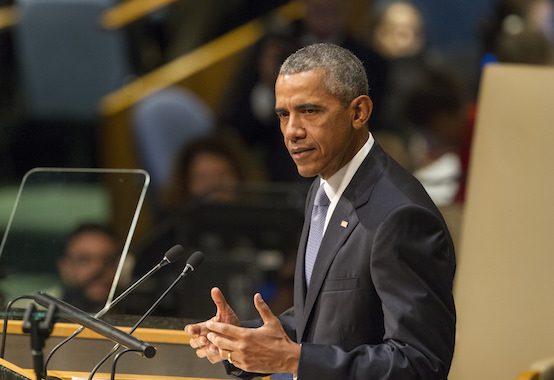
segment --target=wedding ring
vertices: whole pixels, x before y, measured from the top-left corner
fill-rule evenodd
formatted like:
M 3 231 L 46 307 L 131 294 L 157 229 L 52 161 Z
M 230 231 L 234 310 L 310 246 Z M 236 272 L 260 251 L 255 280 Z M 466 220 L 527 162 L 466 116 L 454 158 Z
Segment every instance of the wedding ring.
M 232 357 L 231 356 L 231 352 L 228 352 L 227 359 L 228 362 L 232 365 L 233 365 Z

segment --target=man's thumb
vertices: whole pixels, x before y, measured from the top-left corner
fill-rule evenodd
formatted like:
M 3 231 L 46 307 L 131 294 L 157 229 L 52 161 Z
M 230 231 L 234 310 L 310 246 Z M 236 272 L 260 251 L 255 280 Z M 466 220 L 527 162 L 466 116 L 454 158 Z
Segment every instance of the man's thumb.
M 265 302 L 262 297 L 260 293 L 256 293 L 254 297 L 254 304 L 262 319 L 264 323 L 264 324 L 268 323 L 276 318 L 275 316 L 269 307 Z

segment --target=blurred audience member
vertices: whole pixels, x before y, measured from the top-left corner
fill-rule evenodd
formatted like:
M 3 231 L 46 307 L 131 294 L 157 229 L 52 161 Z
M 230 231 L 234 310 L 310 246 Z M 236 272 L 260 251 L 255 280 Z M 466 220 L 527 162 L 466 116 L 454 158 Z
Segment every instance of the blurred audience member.
M 552 52 L 554 41 L 554 6 L 552 0 L 497 0 L 491 15 L 482 26 L 481 33 L 483 63 L 493 62 L 497 61 L 515 63 L 552 64 Z
M 536 64 L 541 65 L 552 65 L 554 62 L 554 47 L 546 37 L 542 33 L 535 31 L 525 30 L 515 34 L 504 32 L 499 35 L 494 48 L 494 52 L 498 62 L 509 63 Z
M 401 113 L 400 99 L 404 97 L 406 93 L 422 75 L 429 63 L 430 58 L 426 48 L 426 37 L 424 20 L 420 11 L 415 5 L 408 1 L 398 0 L 389 1 L 387 0 L 376 3 L 370 25 L 370 43 L 379 55 L 385 58 L 388 69 L 388 73 L 382 108 L 382 123 L 385 130 L 391 134 L 395 133 L 405 139 L 405 131 L 400 117 Z
M 242 155 L 245 150 L 240 140 L 229 136 L 220 131 L 220 132 L 196 140 L 182 147 L 175 160 L 172 174 L 163 194 L 163 206 L 166 211 L 175 211 L 180 209 L 188 203 L 197 200 L 213 202 L 228 202 L 234 199 L 237 185 L 251 177 L 253 162 L 247 164 L 245 159 Z
M 229 203 L 235 201 L 237 187 L 243 182 L 263 179 L 263 173 L 257 166 L 255 161 L 250 159 L 248 163 L 243 155 L 245 151 L 241 140 L 233 135 L 229 135 L 222 131 L 200 138 L 183 146 L 180 152 L 176 156 L 172 173 L 167 186 L 162 189 L 161 210 L 155 221 L 155 227 L 139 243 L 135 250 L 137 260 L 133 271 L 137 276 L 143 273 L 158 261 L 157 255 L 166 250 L 176 242 L 176 230 L 185 228 L 180 225 L 184 216 L 201 203 Z
M 212 238 L 219 241 L 217 236 L 210 235 L 209 227 L 205 225 L 206 214 L 198 215 L 204 206 L 213 206 L 221 212 L 225 212 L 226 206 L 233 207 L 239 199 L 239 185 L 249 182 L 263 179 L 263 173 L 252 158 L 245 156 L 245 149 L 241 139 L 221 129 L 213 134 L 200 138 L 184 146 L 177 156 L 168 186 L 163 189 L 163 213 L 149 233 L 140 241 L 134 249 L 136 260 L 132 275 L 137 278 L 146 272 L 160 260 L 160 255 L 176 243 L 182 244 L 187 250 L 201 249 L 207 252 L 203 239 L 206 233 Z M 177 266 L 158 274 L 140 289 L 136 301 L 126 305 L 127 312 L 136 313 L 147 308 L 148 302 L 152 301 L 166 288 L 176 275 L 175 271 L 181 269 Z M 180 297 L 187 289 L 181 289 L 167 298 L 156 311 L 156 315 L 177 316 L 184 310 L 191 311 L 187 305 L 182 305 Z M 207 244 L 216 251 L 223 250 L 219 245 L 211 240 Z M 218 215 L 209 214 L 209 218 L 217 219 Z M 229 226 L 227 230 L 232 231 L 237 226 Z
M 114 280 L 121 251 L 120 245 L 114 233 L 102 224 L 81 224 L 68 235 L 63 255 L 58 259 L 58 270 L 63 286 L 63 294 L 62 299 L 75 306 L 87 312 L 97 312 L 105 306 Z
M 398 0 L 378 3 L 375 8 L 374 19 L 372 26 L 371 39 L 374 48 L 385 58 L 391 60 L 415 56 L 420 55 L 425 46 L 426 39 L 423 18 L 419 10 L 411 2 Z
M 403 102 L 403 114 L 406 118 L 409 125 L 413 126 L 413 133 L 410 139 L 409 149 L 412 159 L 412 170 L 416 176 L 422 183 L 436 204 L 440 206 L 449 204 L 453 202 L 459 190 L 460 182 L 465 175 L 462 171 L 460 157 L 461 151 L 469 125 L 467 91 L 453 71 L 447 68 L 438 68 L 434 67 L 428 69 L 407 92 Z

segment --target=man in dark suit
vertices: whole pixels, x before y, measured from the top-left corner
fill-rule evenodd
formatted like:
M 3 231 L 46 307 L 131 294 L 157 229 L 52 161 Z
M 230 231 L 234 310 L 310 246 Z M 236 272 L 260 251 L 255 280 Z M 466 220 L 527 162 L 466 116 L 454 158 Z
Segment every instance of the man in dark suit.
M 446 379 L 453 354 L 455 329 L 455 311 L 452 293 L 455 262 L 453 245 L 444 220 L 420 184 L 388 156 L 374 140 L 367 127 L 372 108 L 366 76 L 361 62 L 349 51 L 331 44 L 315 44 L 297 51 L 283 63 L 276 84 L 276 111 L 287 148 L 302 176 L 317 176 L 307 199 L 306 218 L 298 252 L 295 280 L 294 307 L 277 318 L 257 293 L 253 302 L 262 317 L 258 324 L 241 324 L 219 289 L 212 289 L 212 296 L 217 308 L 217 315 L 209 321 L 187 326 L 185 330 L 192 335 L 191 344 L 199 357 L 206 357 L 213 363 L 223 361 L 231 374 L 245 378 L 261 373 L 289 372 L 301 379 L 394 379 Z

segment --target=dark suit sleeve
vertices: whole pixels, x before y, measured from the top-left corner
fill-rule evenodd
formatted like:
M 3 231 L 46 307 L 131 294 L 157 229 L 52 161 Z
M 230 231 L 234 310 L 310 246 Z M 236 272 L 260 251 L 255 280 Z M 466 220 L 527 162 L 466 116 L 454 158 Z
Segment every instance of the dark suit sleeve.
M 455 267 L 454 253 L 451 240 L 442 218 L 427 209 L 417 206 L 403 206 L 391 212 L 377 230 L 367 250 L 371 256 L 370 265 L 371 279 L 382 304 L 384 327 L 383 343 L 379 344 L 358 346 L 348 352 L 336 346 L 303 343 L 298 374 L 300 379 L 365 379 L 386 380 L 423 379 L 427 380 L 446 379 L 453 353 L 455 328 L 455 313 L 452 295 L 452 283 Z M 356 316 L 357 321 L 364 316 Z
M 294 308 L 292 307 L 290 308 L 284 312 L 278 317 L 285 331 L 289 337 L 292 341 L 297 341 L 296 334 L 296 327 L 294 321 L 295 321 L 294 314 Z

